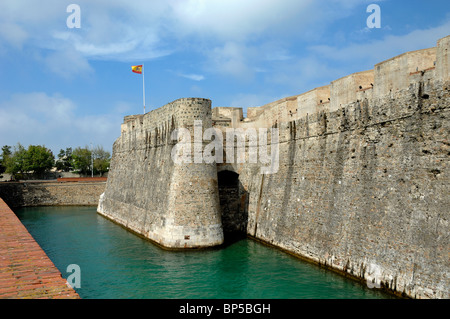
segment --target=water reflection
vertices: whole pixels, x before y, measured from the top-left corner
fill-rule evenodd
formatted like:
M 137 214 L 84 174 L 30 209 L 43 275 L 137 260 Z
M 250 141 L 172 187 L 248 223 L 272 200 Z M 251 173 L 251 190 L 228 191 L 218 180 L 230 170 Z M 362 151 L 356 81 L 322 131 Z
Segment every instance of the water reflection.
M 67 278 L 66 267 L 70 264 L 78 264 L 81 269 L 81 288 L 76 290 L 82 298 L 199 298 L 372 298 L 389 298 L 389 296 L 310 264 L 301 261 L 283 252 L 246 239 L 233 242 L 221 249 L 190 251 L 166 251 L 148 241 L 137 236 L 97 214 L 94 207 L 40 207 L 19 209 L 16 213 L 30 232 L 61 272 L 63 277 Z

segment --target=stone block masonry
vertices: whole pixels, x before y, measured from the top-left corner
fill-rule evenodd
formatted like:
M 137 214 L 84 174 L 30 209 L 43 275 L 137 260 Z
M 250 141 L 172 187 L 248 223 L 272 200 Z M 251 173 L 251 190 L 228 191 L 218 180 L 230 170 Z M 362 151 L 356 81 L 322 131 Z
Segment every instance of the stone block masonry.
M 14 213 L 0 197 L 0 299 L 78 299 L 79 295 L 71 288 L 66 284 L 66 280 L 62 278 L 61 274 L 42 249 L 32 237 Z
M 126 117 L 122 129 L 122 136 L 114 142 L 112 159 L 106 189 L 100 198 L 98 212 L 102 215 L 153 241 L 166 248 L 200 248 L 223 244 L 223 232 L 220 213 L 216 164 L 200 164 L 190 163 L 175 165 L 170 153 L 175 142 L 171 140 L 171 132 L 178 128 L 188 128 L 193 136 L 193 120 L 202 120 L 206 127 L 212 126 L 210 99 L 197 99 L 180 99 L 161 108 L 143 115 Z
M 411 98 L 414 91 L 399 93 L 390 100 L 367 105 L 366 113 L 351 109 L 358 105 L 346 107 L 344 112 L 328 116 L 327 130 L 321 128 L 320 117 L 308 123 L 297 123 L 295 137 L 280 143 L 280 168 L 277 174 L 261 176 L 248 168 L 240 167 L 240 179 L 250 193 L 248 233 L 252 236 L 319 263 L 369 281 L 376 280 L 378 284 L 404 295 L 420 298 L 449 298 L 449 257 L 448 224 L 450 201 L 449 165 L 449 110 L 450 92 L 440 85 L 428 91 L 429 95 L 426 101 L 418 97 L 418 85 L 415 98 Z M 309 126 L 310 138 L 304 128 L 305 124 Z M 389 118 L 382 119 L 382 114 L 390 114 Z
M 377 64 L 373 70 L 356 73 L 334 81 L 330 85 L 249 110 L 247 119 L 236 108 L 211 110 L 211 101 L 197 98 L 178 100 L 147 114 L 125 117 L 121 134 L 114 144 L 110 173 L 106 189 L 99 202 L 98 211 L 128 228 L 170 248 L 209 247 L 223 242 L 222 229 L 238 229 L 245 227 L 248 235 L 307 259 L 364 281 L 371 287 L 382 287 L 398 294 L 414 298 L 450 298 L 449 240 L 450 174 L 449 168 L 450 146 L 450 85 L 449 62 L 450 35 L 438 41 L 436 47 L 407 53 Z M 260 174 L 260 164 L 241 163 L 211 164 L 175 164 L 170 155 L 175 142 L 171 140 L 171 132 L 180 126 L 193 130 L 194 120 L 202 120 L 204 130 L 216 122 L 216 128 L 277 128 L 279 132 L 279 171 L 274 174 Z M 225 187 L 217 177 L 217 172 L 234 172 L 238 177 Z
M 37 206 L 55 206 L 59 205 L 82 206 L 97 206 L 100 195 L 104 192 L 106 184 L 105 180 L 87 182 L 85 179 L 63 182 L 57 182 L 53 181 L 39 182 L 32 181 L 20 182 L 0 182 L 0 195 L 10 207 Z

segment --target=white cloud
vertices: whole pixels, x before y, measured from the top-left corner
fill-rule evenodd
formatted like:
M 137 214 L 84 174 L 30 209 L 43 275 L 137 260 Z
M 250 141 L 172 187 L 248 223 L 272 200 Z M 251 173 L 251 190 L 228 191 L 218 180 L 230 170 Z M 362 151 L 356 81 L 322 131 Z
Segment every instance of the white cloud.
M 7 43 L 11 45 L 15 48 L 18 49 L 22 49 L 23 44 L 27 40 L 29 36 L 27 32 L 20 26 L 14 23 L 10 23 L 6 22 L 8 23 L 0 23 L 0 39 L 2 39 Z
M 76 1 L 81 10 L 81 29 L 67 29 L 66 20 L 70 13 L 66 12 L 67 3 L 56 0 L 48 0 L 37 4 L 32 0 L 2 0 L 0 4 L 0 19 L 8 28 L 9 32 L 0 32 L 0 39 L 19 49 L 25 44 L 50 51 L 47 59 L 59 61 L 64 55 L 77 66 L 80 74 L 90 72 L 87 61 L 91 59 L 98 59 L 122 61 L 145 60 L 168 55 L 178 50 L 186 50 L 185 44 L 189 42 L 191 50 L 197 48 L 198 53 L 208 52 L 212 49 L 218 57 L 207 54 L 211 66 L 217 66 L 217 70 L 240 77 L 244 74 L 251 79 L 254 66 L 247 69 L 254 57 L 254 51 L 264 49 L 255 44 L 255 40 L 270 37 L 278 39 L 291 35 L 298 37 L 311 33 L 312 25 L 319 27 L 331 19 L 335 19 L 345 13 L 331 9 L 323 10 L 324 0 L 286 0 L 282 1 L 264 0 L 201 0 L 137 1 L 101 0 L 94 1 L 82 0 Z M 279 60 L 290 58 L 290 54 L 284 47 L 269 54 L 266 59 Z M 327 7 L 339 7 L 347 9 L 358 5 L 356 0 L 332 1 Z M 58 74 L 64 76 L 57 67 L 52 70 Z
M 97 115 L 77 115 L 78 108 L 74 102 L 58 94 L 49 95 L 42 92 L 34 92 L 32 93 L 22 93 L 13 95 L 9 100 L 0 103 L 0 145 L 14 145 L 19 142 L 23 144 L 27 143 L 35 145 L 45 145 L 56 152 L 61 148 L 83 146 L 91 142 L 95 145 L 100 145 L 109 150 L 115 140 L 120 134 L 120 125 L 122 121 L 122 112 L 126 106 L 122 104 L 116 105 L 115 112 Z
M 280 1 L 266 0 L 175 0 L 159 1 L 81 0 L 77 1 L 81 9 L 81 29 L 68 29 L 66 23 L 68 3 L 57 0 L 46 0 L 37 6 L 33 0 L 1 0 L 0 5 L 0 48 L 2 52 L 9 49 L 5 43 L 18 50 L 27 45 L 41 49 L 40 53 L 49 70 L 63 77 L 88 74 L 93 71 L 88 61 L 96 59 L 130 62 L 148 60 L 169 55 L 175 52 L 186 52 L 193 53 L 203 58 L 202 70 L 198 72 L 178 74 L 195 81 L 201 81 L 209 73 L 231 76 L 244 81 L 251 81 L 257 72 L 269 73 L 277 65 L 289 72 L 289 66 L 300 59 L 312 60 L 316 56 L 336 61 L 366 60 L 374 63 L 410 49 L 427 47 L 450 28 L 448 24 L 430 30 L 416 31 L 406 36 L 393 36 L 367 43 L 348 45 L 348 41 L 343 41 L 346 47 L 319 45 L 311 47 L 309 52 L 294 52 L 295 43 L 305 44 L 317 41 L 334 21 L 353 15 L 356 9 L 361 11 L 361 19 L 365 22 L 365 6 L 378 0 L 284 0 Z M 310 74 L 307 66 L 300 70 L 302 74 Z M 61 72 L 65 60 L 69 70 Z M 278 74 L 274 80 L 281 79 L 282 75 Z M 361 33 L 369 30 L 355 31 Z
M 320 86 L 329 84 L 332 81 L 355 72 L 363 71 L 371 69 L 378 63 L 391 58 L 408 51 L 412 51 L 436 46 L 437 40 L 448 35 L 450 28 L 450 20 L 437 27 L 421 30 L 416 30 L 404 35 L 389 35 L 381 39 L 359 43 L 354 43 L 344 42 L 345 46 L 343 47 L 324 45 L 311 46 L 304 51 L 304 56 L 288 60 L 287 63 L 278 64 L 276 68 L 271 71 L 266 73 L 266 81 L 269 83 L 276 83 L 286 85 L 287 88 L 298 88 L 293 94 L 298 94 Z
M 178 73 L 179 76 L 192 80 L 197 81 L 201 81 L 205 79 L 206 78 L 202 75 L 198 74 L 188 74 Z
M 309 56 L 302 57 L 281 65 L 266 76 L 266 81 L 269 83 L 273 83 L 285 86 L 291 93 L 290 95 L 294 95 L 299 94 L 320 86 L 326 85 L 330 82 L 344 75 L 345 71 L 339 67 L 331 65 L 323 61 L 312 55 L 307 55 Z
M 73 70 L 80 74 L 85 74 L 91 71 L 87 60 L 97 59 L 123 61 L 142 60 L 168 55 L 173 51 L 165 47 L 165 40 L 159 37 L 165 33 L 161 29 L 164 16 L 162 12 L 168 9 L 168 5 L 161 1 L 114 1 L 100 0 L 95 2 L 84 0 L 77 1 L 81 9 L 81 29 L 69 29 L 66 24 L 66 19 L 71 14 L 66 12 L 67 3 L 56 0 L 48 0 L 41 2 L 37 6 L 35 1 L 29 0 L 1 0 L 0 5 L 0 38 L 1 48 L 4 53 L 8 50 L 21 50 L 25 45 L 34 50 L 40 50 L 39 56 L 45 56 L 49 66 L 58 65 L 60 61 L 65 59 L 74 65 Z M 50 70 L 61 76 L 67 77 L 67 73 L 60 72 L 60 67 L 51 67 Z
M 228 41 L 232 40 L 238 41 L 276 29 L 282 28 L 290 24 L 293 20 L 308 19 L 309 12 L 315 8 L 313 0 L 306 0 L 302 1 L 294 0 L 277 1 L 269 0 L 218 0 L 214 1 L 202 0 L 183 0 L 179 1 L 171 1 L 171 6 L 177 29 L 185 35 L 194 33 L 214 37 L 218 37 L 223 40 Z
M 83 75 L 91 73 L 94 71 L 90 65 L 87 59 L 78 52 L 72 49 L 68 48 L 68 49 L 59 51 L 55 51 L 50 53 L 44 58 L 44 62 L 48 69 L 64 78 L 70 79 L 77 75 Z
M 376 40 L 369 42 L 348 44 L 344 47 L 340 48 L 341 47 L 323 45 L 310 47 L 311 53 L 317 54 L 323 58 L 338 61 L 350 62 L 359 61 L 366 61 L 371 64 L 375 64 L 408 51 L 412 51 L 436 46 L 436 41 L 439 39 L 449 35 L 450 25 L 450 19 L 438 27 L 420 30 L 416 30 L 404 35 L 390 35 L 380 40 Z
M 227 42 L 222 46 L 218 46 L 206 53 L 208 60 L 206 63 L 206 69 L 213 70 L 222 74 L 231 75 L 244 81 L 252 79 L 255 71 L 252 68 L 252 58 L 255 54 L 254 49 L 237 42 Z

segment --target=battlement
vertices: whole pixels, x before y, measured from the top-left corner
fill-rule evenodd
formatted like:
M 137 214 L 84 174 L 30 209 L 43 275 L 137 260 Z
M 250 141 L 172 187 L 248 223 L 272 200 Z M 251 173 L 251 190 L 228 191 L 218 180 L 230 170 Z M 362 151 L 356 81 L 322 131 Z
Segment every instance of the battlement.
M 188 127 L 192 126 L 193 120 L 207 120 L 211 118 L 211 101 L 203 98 L 181 98 L 167 104 L 155 110 L 153 110 L 145 114 L 125 116 L 121 129 L 121 133 L 126 133 L 131 131 L 138 127 L 148 130 L 159 128 L 164 128 L 168 126 L 173 126 L 173 128 Z
M 233 115 L 222 106 L 217 112 L 224 117 L 233 118 L 233 127 L 270 127 L 277 123 L 288 122 L 323 112 L 333 112 L 343 108 L 348 105 L 366 99 L 380 98 L 399 91 L 408 89 L 411 84 L 415 84 L 421 81 L 423 76 L 427 73 L 427 78 L 439 81 L 448 81 L 450 77 L 450 56 L 448 50 L 450 46 L 450 35 L 439 40 L 436 47 L 414 51 L 404 53 L 379 63 L 371 70 L 354 73 L 333 81 L 328 85 L 314 89 L 302 94 L 281 99 L 259 107 L 247 107 L 247 118 L 237 121 L 238 117 Z M 235 112 L 237 108 L 230 108 Z
M 212 127 L 211 105 L 211 101 L 203 98 L 181 98 L 167 104 L 160 108 L 151 111 L 145 114 L 125 116 L 121 128 L 121 135 L 119 139 L 122 143 L 116 142 L 117 147 L 123 147 L 122 151 L 133 148 L 136 141 L 144 140 L 147 147 L 152 147 L 164 145 L 171 143 L 171 133 L 178 128 L 186 128 L 193 132 L 193 126 L 194 120 L 201 120 L 205 127 Z
M 248 108 L 246 119 L 241 108 L 211 107 L 211 100 L 196 98 L 179 99 L 146 114 L 125 116 L 122 126 L 122 134 L 115 142 L 105 191 L 100 198 L 97 212 L 166 248 L 176 249 L 209 247 L 223 244 L 230 232 L 237 231 L 271 244 L 328 267 L 415 298 L 448 298 L 448 230 L 447 219 L 450 145 L 448 141 L 450 106 L 450 36 L 437 41 L 437 47 L 405 53 L 374 65 L 374 69 L 350 74 L 321 87 L 258 107 Z M 225 159 L 233 159 L 237 151 L 244 151 L 244 161 L 206 161 L 204 155 L 209 155 L 216 143 L 226 145 L 230 138 L 214 138 L 214 143 L 203 134 L 197 139 L 200 125 L 195 120 L 201 120 L 204 133 L 212 127 L 234 133 L 244 131 L 245 145 L 234 143 L 235 135 L 231 135 L 231 144 L 213 149 Z M 264 140 L 258 134 L 258 161 L 250 161 L 250 132 L 263 131 L 273 127 L 276 134 Z M 270 144 L 271 163 L 276 162 L 277 171 L 260 170 L 266 165 L 264 158 L 264 143 Z M 186 128 L 194 139 L 171 140 L 176 128 Z
M 238 122 L 242 121 L 244 119 L 243 112 L 242 108 L 226 107 L 217 107 L 212 110 L 212 120 L 214 126 L 225 127 L 236 127 Z
M 389 94 L 389 93 L 408 88 L 411 83 L 415 82 L 413 77 L 410 76 L 418 72 L 423 72 L 432 70 L 436 67 L 438 67 L 436 62 L 437 58 L 437 48 L 429 48 L 405 53 L 375 65 L 375 77 L 374 94 L 379 97 Z
M 234 127 L 270 127 L 278 123 L 288 122 L 323 112 L 334 112 L 350 104 L 367 99 L 381 98 L 401 90 L 405 90 L 421 81 L 424 74 L 429 79 L 444 82 L 450 80 L 450 56 L 449 52 L 450 42 L 450 35 L 437 41 L 437 47 L 407 52 L 376 64 L 374 69 L 351 74 L 333 81 L 328 85 L 316 88 L 301 94 L 285 98 L 257 107 L 247 107 L 247 118 L 243 118 L 243 108 L 231 107 L 216 107 L 211 110 L 211 101 L 203 98 L 182 98 L 142 115 L 130 115 L 125 117 L 121 129 L 122 135 L 135 131 L 146 131 L 155 136 L 163 134 L 166 139 L 168 131 L 180 127 L 192 127 L 193 120 L 203 120 L 203 126 Z

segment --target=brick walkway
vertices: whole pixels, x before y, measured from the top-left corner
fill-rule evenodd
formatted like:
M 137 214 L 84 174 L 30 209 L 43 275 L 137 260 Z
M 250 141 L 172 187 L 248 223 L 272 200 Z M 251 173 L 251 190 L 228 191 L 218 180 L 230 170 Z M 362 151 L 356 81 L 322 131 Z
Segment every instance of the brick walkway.
M 5 203 L 0 197 L 0 299 L 8 298 L 12 299 L 33 298 L 31 299 L 46 298 L 79 298 L 78 294 L 71 288 L 66 285 L 66 280 L 62 277 L 60 272 L 33 238 L 14 213 Z

